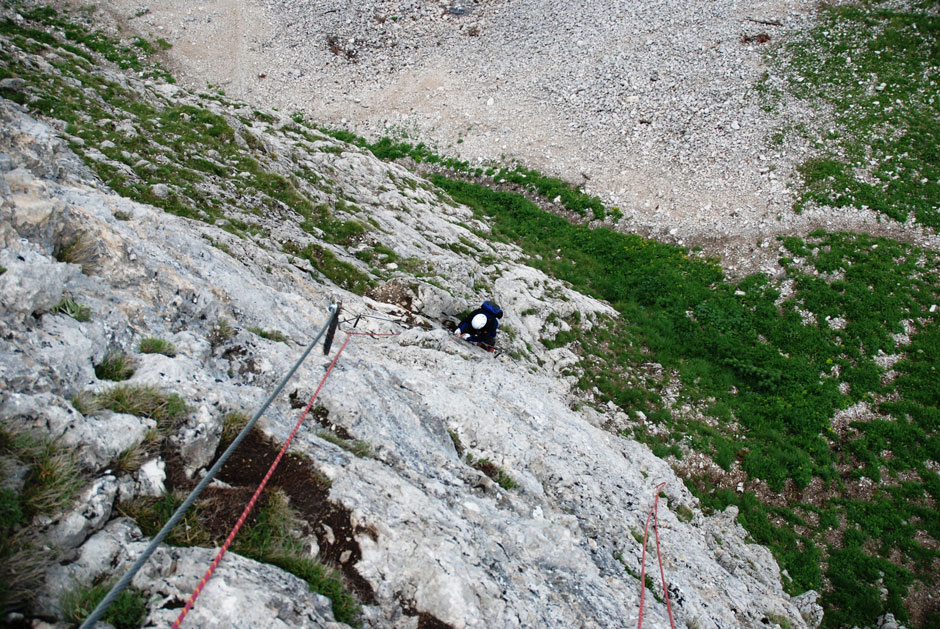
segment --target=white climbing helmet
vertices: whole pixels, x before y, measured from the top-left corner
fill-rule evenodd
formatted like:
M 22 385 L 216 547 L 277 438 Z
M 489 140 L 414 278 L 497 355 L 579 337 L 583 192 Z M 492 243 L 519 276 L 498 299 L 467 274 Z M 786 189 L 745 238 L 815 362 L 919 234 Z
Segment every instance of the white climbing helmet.
M 472 327 L 477 330 L 484 328 L 487 322 L 487 316 L 481 313 L 476 315 L 472 318 L 471 323 Z

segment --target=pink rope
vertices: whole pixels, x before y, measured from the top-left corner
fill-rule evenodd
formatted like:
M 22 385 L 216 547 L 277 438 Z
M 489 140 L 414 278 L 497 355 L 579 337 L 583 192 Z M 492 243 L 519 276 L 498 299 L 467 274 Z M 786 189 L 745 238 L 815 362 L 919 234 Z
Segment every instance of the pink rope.
M 645 592 L 646 588 L 645 577 L 645 565 L 646 549 L 648 538 L 649 524 L 651 517 L 654 518 L 654 531 L 656 542 L 657 556 L 661 575 L 661 579 L 671 628 L 675 629 L 669 594 L 666 583 L 660 548 L 658 530 L 658 506 L 659 494 L 666 483 L 664 482 L 656 486 L 656 494 L 653 506 L 647 516 L 645 527 L 642 553 L 641 566 L 640 587 L 641 591 L 638 624 L 638 629 L 642 629 L 645 599 Z
M 267 484 L 307 415 L 313 403 L 331 372 L 339 357 L 350 340 L 351 336 L 348 332 L 346 339 L 338 351 L 330 365 L 289 436 L 252 497 L 235 524 L 218 553 L 201 579 L 198 585 L 172 626 L 173 629 L 178 629 L 218 566 L 242 526 L 253 508 L 257 500 Z

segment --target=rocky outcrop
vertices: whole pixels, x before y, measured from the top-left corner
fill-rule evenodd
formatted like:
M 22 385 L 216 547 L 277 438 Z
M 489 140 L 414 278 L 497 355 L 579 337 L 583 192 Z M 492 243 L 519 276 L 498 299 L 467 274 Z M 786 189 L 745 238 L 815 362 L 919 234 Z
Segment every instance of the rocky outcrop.
M 0 211 L 0 305 L 0 416 L 5 430 L 58 439 L 75 453 L 88 479 L 77 501 L 36 524 L 60 558 L 48 570 L 30 613 L 50 617 L 61 613 L 61 595 L 73 584 L 115 577 L 144 547 L 139 531 L 115 509 L 115 501 L 158 493 L 167 481 L 168 461 L 154 456 L 135 469 L 121 469 L 115 458 L 144 440 L 154 421 L 113 411 L 82 409 L 75 395 L 107 392 L 116 385 L 98 378 L 94 369 L 112 350 L 134 355 L 135 371 L 127 382 L 178 394 L 188 405 L 185 419 L 165 429 L 184 477 L 197 478 L 212 460 L 227 412 L 255 410 L 325 320 L 329 303 L 341 299 L 347 316 L 339 340 L 358 314 L 356 330 L 401 334 L 396 337 L 353 337 L 318 400 L 336 431 L 368 444 L 369 455 L 360 457 L 324 438 L 313 423 L 302 428 L 293 447 L 329 479 L 329 499 L 348 513 L 342 531 L 319 521 L 317 535 L 328 546 L 340 536 L 347 547 L 334 561 L 362 581 L 366 627 L 415 627 L 422 619 L 456 627 L 625 627 L 637 624 L 643 528 L 659 484 L 664 483 L 659 519 L 664 567 L 674 614 L 684 626 L 761 627 L 784 619 L 792 626 L 806 626 L 813 605 L 791 600 L 781 586 L 778 566 L 765 548 L 749 543 L 733 509 L 706 517 L 681 481 L 647 447 L 602 429 L 606 419 L 588 405 L 574 411 L 569 382 L 558 374 L 578 358 L 566 350 L 547 351 L 539 342 L 567 325 L 555 316 L 576 313 L 587 323 L 614 310 L 522 264 L 514 247 L 485 240 L 469 209 L 451 206 L 423 182 L 402 188 L 396 183 L 413 175 L 348 146 L 320 153 L 306 164 L 343 182 L 344 193 L 404 259 L 433 260 L 422 278 L 402 272 L 380 276 L 371 298 L 352 294 L 313 272 L 302 260 L 271 247 L 279 230 L 300 239 L 295 226 L 266 216 L 271 238 L 240 238 L 215 226 L 176 217 L 103 191 L 50 129 L 7 101 L 0 101 L 3 201 Z M 229 554 L 192 613 L 192 626 L 338 626 L 324 601 L 299 580 L 275 568 Z M 162 548 L 133 582 L 149 598 L 148 624 L 169 623 L 211 559 L 211 549 Z M 443 325 L 456 313 L 490 295 L 503 305 L 507 354 L 497 357 L 455 340 Z M 298 414 L 290 399 L 306 399 L 322 376 L 325 358 L 314 355 L 260 422 L 263 431 L 278 442 L 285 439 Z M 669 626 L 657 569 L 650 563 L 645 619 L 647 627 Z M 55 247 L 75 234 L 94 235 L 85 263 L 57 260 Z M 287 164 L 296 149 L 279 133 L 264 137 L 265 150 Z M 137 353 L 138 343 L 147 336 L 173 342 L 176 355 Z M 64 296 L 89 309 L 87 322 L 56 310 Z M 442 244 L 470 241 L 487 259 Z M 264 338 L 256 329 L 280 331 L 287 343 Z M 353 246 L 335 252 L 353 265 Z M 156 90 L 128 83 L 143 95 Z M 480 469 L 501 471 L 495 481 Z
M 338 629 L 348 626 L 335 621 L 328 598 L 311 592 L 305 582 L 281 570 L 233 554 L 226 557 L 224 569 L 220 569 L 202 592 L 199 605 L 187 617 L 187 625 L 195 627 L 220 628 L 237 627 L 305 628 Z M 48 578 L 48 586 L 36 602 L 37 608 L 50 616 L 61 613 L 60 605 L 71 584 L 93 582 L 109 575 L 114 567 L 126 567 L 140 555 L 147 546 L 138 529 L 128 519 L 116 519 L 85 543 L 72 562 L 52 568 Z M 168 626 L 174 622 L 185 599 L 180 599 L 202 576 L 215 554 L 212 549 L 163 547 L 157 550 L 146 566 L 135 578 L 131 585 L 146 594 L 153 608 L 148 620 L 149 626 Z

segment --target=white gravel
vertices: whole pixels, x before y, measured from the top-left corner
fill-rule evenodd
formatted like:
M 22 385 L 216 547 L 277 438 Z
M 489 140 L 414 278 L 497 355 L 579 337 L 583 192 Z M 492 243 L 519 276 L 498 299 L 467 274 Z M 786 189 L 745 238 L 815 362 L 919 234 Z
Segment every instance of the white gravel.
M 853 209 L 808 211 L 796 216 L 791 209 L 794 166 L 809 155 L 807 146 L 794 137 L 772 148 L 767 138 L 786 123 L 803 120 L 817 127 L 826 124 L 797 101 L 787 100 L 773 113 L 762 110 L 754 85 L 764 72 L 763 50 L 812 23 L 814 0 L 578 0 L 204 0 L 114 0 L 108 10 L 132 28 L 175 44 L 169 53 L 170 64 L 183 83 L 193 87 L 221 86 L 228 96 L 290 112 L 301 111 L 319 123 L 345 127 L 372 138 L 396 133 L 437 146 L 439 152 L 475 161 L 520 162 L 577 183 L 625 212 L 620 229 L 705 249 L 721 256 L 732 275 L 757 270 L 776 272 L 777 234 L 805 233 L 818 227 L 874 232 L 940 249 L 937 239 L 905 225 L 879 224 L 874 214 Z M 765 44 L 743 39 L 762 34 L 771 37 Z

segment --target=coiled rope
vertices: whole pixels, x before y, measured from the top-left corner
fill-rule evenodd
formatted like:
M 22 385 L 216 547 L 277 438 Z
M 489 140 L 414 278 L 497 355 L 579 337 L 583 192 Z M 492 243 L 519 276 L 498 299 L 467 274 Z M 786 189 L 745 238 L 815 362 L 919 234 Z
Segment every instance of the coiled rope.
M 653 507 L 652 506 L 646 520 L 644 535 L 641 565 L 640 588 L 641 592 L 640 597 L 640 605 L 638 623 L 638 629 L 642 629 L 646 586 L 645 579 L 645 561 L 650 519 L 654 517 L 654 529 L 656 544 L 657 555 L 665 599 L 671 628 L 675 629 L 668 589 L 666 583 L 660 549 L 658 530 L 658 505 L 659 495 L 666 483 L 664 481 L 655 487 L 656 494 Z
M 104 598 L 80 626 L 80 629 L 89 629 L 93 627 L 119 595 L 130 583 L 135 575 L 149 559 L 155 550 L 192 505 L 200 494 L 209 484 L 227 460 L 248 434 L 274 399 L 283 389 L 339 314 L 339 304 L 332 304 L 329 309 L 330 317 L 293 366 L 258 410 L 213 466 L 152 540 L 150 544 L 119 581 L 115 584 Z

